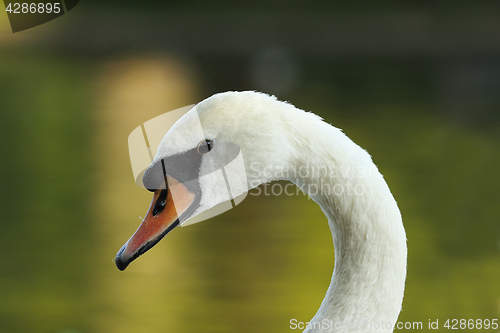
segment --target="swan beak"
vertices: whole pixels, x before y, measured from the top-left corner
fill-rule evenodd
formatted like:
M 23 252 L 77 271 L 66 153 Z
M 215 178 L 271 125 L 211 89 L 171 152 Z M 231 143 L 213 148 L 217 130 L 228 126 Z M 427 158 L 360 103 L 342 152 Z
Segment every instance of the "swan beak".
M 181 223 L 179 217 L 191 207 L 195 201 L 196 195 L 187 188 L 184 184 L 180 183 L 173 178 L 167 175 L 167 188 L 159 189 L 154 192 L 152 201 L 146 216 L 137 230 L 118 252 L 115 258 L 115 262 L 118 269 L 122 271 L 134 260 L 154 246 L 157 243 L 168 233 Z

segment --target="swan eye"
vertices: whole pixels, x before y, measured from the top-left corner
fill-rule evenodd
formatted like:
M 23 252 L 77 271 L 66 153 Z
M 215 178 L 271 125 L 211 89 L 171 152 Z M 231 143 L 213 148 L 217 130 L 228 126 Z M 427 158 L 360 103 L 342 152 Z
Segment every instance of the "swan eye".
M 197 147 L 197 152 L 201 155 L 206 153 L 212 150 L 214 145 L 214 142 L 211 140 L 204 140 L 200 142 Z

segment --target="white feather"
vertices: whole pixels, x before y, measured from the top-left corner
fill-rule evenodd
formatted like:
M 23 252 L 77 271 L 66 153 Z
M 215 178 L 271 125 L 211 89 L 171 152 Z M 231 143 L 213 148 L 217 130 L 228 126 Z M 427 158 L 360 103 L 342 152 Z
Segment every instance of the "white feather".
M 155 160 L 193 148 L 202 140 L 209 139 L 215 141 L 213 153 L 204 155 L 201 168 L 207 167 L 210 157 L 225 152 L 217 150 L 217 142 L 230 142 L 240 146 L 244 161 L 247 187 L 241 186 L 237 191 L 241 193 L 264 183 L 282 179 L 290 180 L 309 194 L 327 216 L 335 246 L 335 267 L 331 282 L 324 299 L 310 326 L 303 332 L 381 332 L 392 332 L 391 324 L 395 324 L 401 308 L 406 274 L 406 238 L 399 209 L 386 183 L 368 153 L 353 142 L 340 130 L 324 122 L 315 114 L 306 112 L 266 94 L 254 92 L 227 92 L 215 95 L 203 101 L 181 118 L 166 135 L 160 144 Z M 228 197 L 218 195 L 224 183 L 215 176 L 201 178 L 202 204 L 196 214 L 216 205 Z

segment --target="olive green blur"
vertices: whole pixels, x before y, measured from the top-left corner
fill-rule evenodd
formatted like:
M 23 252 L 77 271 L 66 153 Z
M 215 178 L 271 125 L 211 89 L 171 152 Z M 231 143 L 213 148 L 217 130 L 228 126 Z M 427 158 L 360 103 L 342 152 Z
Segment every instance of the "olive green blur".
M 315 315 L 330 282 L 334 260 L 332 239 L 325 218 L 318 206 L 298 189 L 291 197 L 280 192 L 287 183 L 273 183 L 253 191 L 235 208 L 209 220 L 175 230 L 122 273 L 114 266 L 113 257 L 139 225 L 148 208 L 151 194 L 134 184 L 127 148 L 127 135 L 143 122 L 162 113 L 197 102 L 217 92 L 231 90 L 264 90 L 305 110 L 317 113 L 368 151 L 386 179 L 400 207 L 408 239 L 408 275 L 400 322 L 423 322 L 423 331 L 449 331 L 442 327 L 447 319 L 500 319 L 500 46 L 491 35 L 500 30 L 500 5 L 496 2 L 450 2 L 414 1 L 406 3 L 358 1 L 350 5 L 275 1 L 265 2 L 215 2 L 213 7 L 197 1 L 190 7 L 180 2 L 141 6 L 133 2 L 112 1 L 106 4 L 81 2 L 70 13 L 46 25 L 17 34 L 9 32 L 5 14 L 0 12 L 0 273 L 0 333 L 75 333 L 148 332 L 205 333 L 300 332 L 289 327 L 291 318 L 305 323 Z M 332 26 L 325 22 L 325 29 L 336 28 L 331 46 L 307 44 L 308 38 L 274 32 L 286 26 L 310 34 L 311 21 L 344 18 Z M 400 17 L 437 32 L 435 39 L 419 37 L 410 30 L 393 31 Z M 389 43 L 376 42 L 370 47 L 370 29 L 351 21 L 353 17 L 361 23 L 376 22 L 375 42 L 387 32 Z M 255 27 L 255 40 L 240 39 L 237 34 L 252 35 L 245 27 Z M 428 330 L 428 322 L 439 320 L 440 330 Z M 162 31 L 162 15 L 169 18 L 168 31 Z M 274 74 L 273 59 L 285 66 Z M 342 39 L 343 27 L 350 31 L 348 41 Z M 172 31 L 174 18 L 183 29 Z M 218 39 L 212 43 L 203 33 Z

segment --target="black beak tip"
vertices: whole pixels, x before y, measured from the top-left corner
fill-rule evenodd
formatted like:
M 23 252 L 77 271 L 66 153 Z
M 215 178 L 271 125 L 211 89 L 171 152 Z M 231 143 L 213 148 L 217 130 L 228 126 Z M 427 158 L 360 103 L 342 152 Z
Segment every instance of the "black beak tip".
M 122 255 L 123 251 L 124 251 L 126 246 L 124 245 L 118 252 L 115 258 L 115 263 L 117 267 L 120 271 L 124 271 L 127 268 L 131 261 L 127 260 L 123 260 Z

